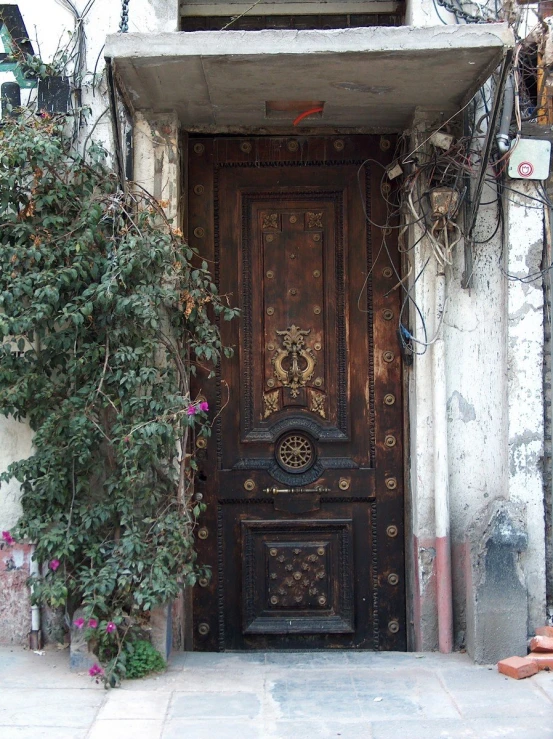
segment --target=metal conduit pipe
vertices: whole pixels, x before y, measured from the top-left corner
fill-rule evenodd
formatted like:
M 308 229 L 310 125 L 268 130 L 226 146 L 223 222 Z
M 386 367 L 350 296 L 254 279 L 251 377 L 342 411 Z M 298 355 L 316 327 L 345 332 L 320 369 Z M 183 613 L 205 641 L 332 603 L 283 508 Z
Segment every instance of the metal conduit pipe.
M 432 348 L 433 400 L 434 430 L 434 489 L 436 545 L 436 568 L 438 635 L 439 650 L 443 653 L 451 653 L 453 648 L 453 618 L 450 525 L 448 448 L 447 433 L 447 394 L 444 339 L 441 331 Z M 440 322 L 445 306 L 446 278 L 442 267 L 438 267 L 435 279 L 435 315 Z
M 510 149 L 511 141 L 509 133 L 514 104 L 514 99 L 515 95 L 514 84 L 512 74 L 510 74 L 506 80 L 505 86 L 503 108 L 498 132 L 496 136 L 496 140 L 498 148 L 501 154 L 505 154 Z

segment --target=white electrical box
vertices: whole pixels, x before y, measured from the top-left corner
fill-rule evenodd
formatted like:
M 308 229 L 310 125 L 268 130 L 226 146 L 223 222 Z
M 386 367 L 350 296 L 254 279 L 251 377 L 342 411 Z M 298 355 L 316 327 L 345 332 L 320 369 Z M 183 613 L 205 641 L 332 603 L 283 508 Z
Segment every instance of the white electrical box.
M 508 171 L 509 176 L 514 179 L 533 180 L 544 180 L 549 177 L 550 169 L 551 143 L 548 141 L 532 139 L 520 139 L 516 145 L 512 149 L 509 160 Z

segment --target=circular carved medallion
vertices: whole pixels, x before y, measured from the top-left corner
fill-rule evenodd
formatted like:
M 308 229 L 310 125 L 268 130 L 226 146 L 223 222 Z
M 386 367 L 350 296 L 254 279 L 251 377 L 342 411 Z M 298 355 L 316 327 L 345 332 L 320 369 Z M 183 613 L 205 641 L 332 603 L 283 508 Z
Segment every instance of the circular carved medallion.
M 291 473 L 300 473 L 306 471 L 313 465 L 316 460 L 315 447 L 307 435 L 296 432 L 292 432 L 285 435 L 278 441 L 275 452 L 277 461 L 284 470 Z

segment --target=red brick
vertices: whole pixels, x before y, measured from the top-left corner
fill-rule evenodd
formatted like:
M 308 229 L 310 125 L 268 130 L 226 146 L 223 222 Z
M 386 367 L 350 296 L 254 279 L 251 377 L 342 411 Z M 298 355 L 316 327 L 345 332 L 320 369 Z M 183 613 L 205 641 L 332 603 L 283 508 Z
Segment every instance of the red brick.
M 529 660 L 533 661 L 539 670 L 548 669 L 553 670 L 553 653 L 535 652 L 531 652 L 528 656 Z
M 532 676 L 538 672 L 538 667 L 532 659 L 515 656 L 502 660 L 498 664 L 498 670 L 499 672 L 515 679 L 520 679 Z
M 542 627 L 536 628 L 535 632 L 536 636 L 542 636 L 549 637 L 553 638 L 553 626 L 544 626 Z
M 539 635 L 531 639 L 530 644 L 530 650 L 534 652 L 553 652 L 553 637 L 548 637 Z

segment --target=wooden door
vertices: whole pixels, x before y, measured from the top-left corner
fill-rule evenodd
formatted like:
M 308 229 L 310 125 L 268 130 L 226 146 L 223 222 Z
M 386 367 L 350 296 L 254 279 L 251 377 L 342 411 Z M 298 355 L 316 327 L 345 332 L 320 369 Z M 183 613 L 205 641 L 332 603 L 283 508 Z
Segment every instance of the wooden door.
M 391 142 L 375 137 L 191 138 L 189 153 L 189 240 L 211 264 L 219 290 L 241 309 L 241 318 L 221 325 L 223 341 L 235 348 L 234 358 L 223 360 L 212 381 L 200 369 L 194 388 L 208 399 L 213 415 L 213 435 L 201 452 L 197 491 L 209 506 L 201 520 L 197 540 L 199 560 L 211 568 L 212 577 L 201 581 L 194 591 L 194 649 L 201 650 L 349 647 L 402 650 L 406 648 L 404 588 L 401 360 L 396 332 L 399 307 L 397 229 L 374 228 L 369 222 L 385 225 L 386 209 L 380 188 Z

